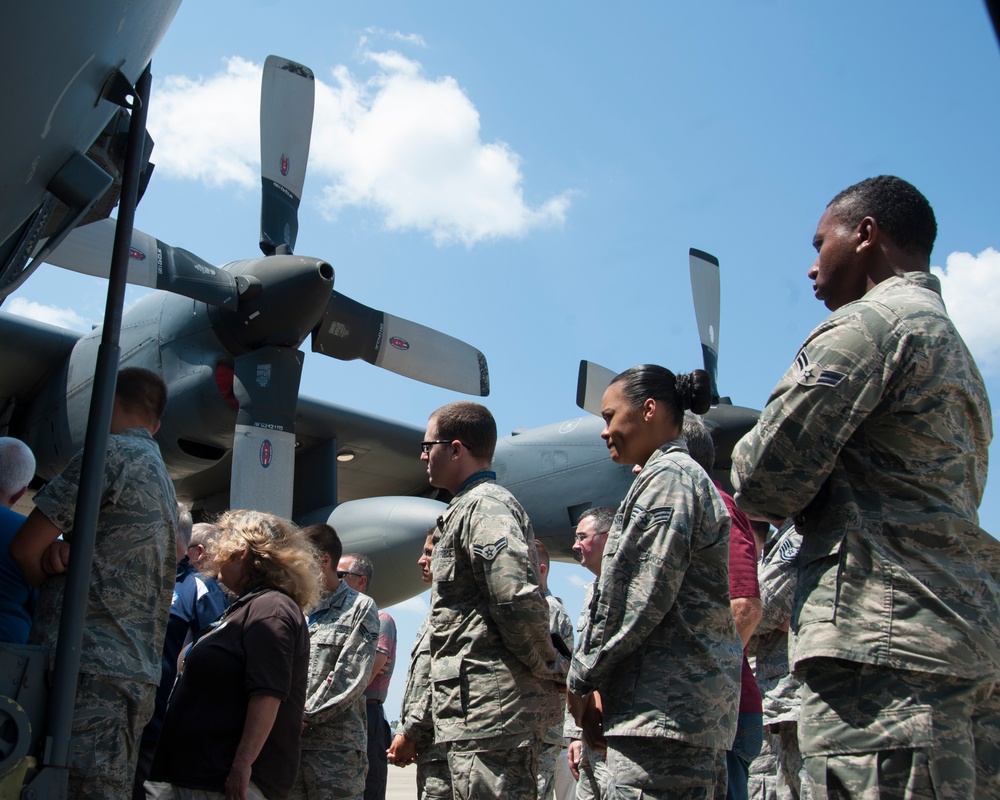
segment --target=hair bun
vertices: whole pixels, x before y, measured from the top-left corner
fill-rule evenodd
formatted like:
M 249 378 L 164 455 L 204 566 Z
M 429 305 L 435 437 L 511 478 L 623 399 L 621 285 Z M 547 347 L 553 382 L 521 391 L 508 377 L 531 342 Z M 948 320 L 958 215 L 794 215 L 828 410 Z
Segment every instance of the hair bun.
M 687 374 L 677 374 L 675 383 L 677 396 L 684 410 L 690 410 L 697 414 L 703 414 L 708 411 L 711 405 L 712 395 L 710 375 L 704 370 L 699 369 Z

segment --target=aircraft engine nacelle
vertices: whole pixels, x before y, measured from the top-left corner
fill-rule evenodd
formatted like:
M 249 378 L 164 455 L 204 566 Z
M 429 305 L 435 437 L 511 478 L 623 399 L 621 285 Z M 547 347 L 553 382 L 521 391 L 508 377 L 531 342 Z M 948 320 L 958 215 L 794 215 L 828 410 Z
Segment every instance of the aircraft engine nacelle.
M 421 497 L 399 496 L 366 498 L 345 502 L 331 509 L 322 509 L 305 515 L 300 524 L 325 522 L 336 530 L 343 544 L 344 553 L 363 553 L 371 559 L 375 567 L 372 585 L 372 596 L 381 609 L 413 597 L 429 588 L 422 580 L 416 563 L 427 535 L 447 507 L 445 503 Z

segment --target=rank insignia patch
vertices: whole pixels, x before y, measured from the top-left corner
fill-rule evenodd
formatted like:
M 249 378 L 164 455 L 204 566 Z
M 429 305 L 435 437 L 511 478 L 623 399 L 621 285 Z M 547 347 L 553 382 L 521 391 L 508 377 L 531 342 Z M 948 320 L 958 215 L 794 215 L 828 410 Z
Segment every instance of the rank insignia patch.
M 797 381 L 800 385 L 809 386 L 821 385 L 835 387 L 845 378 L 846 374 L 835 370 L 825 369 L 821 365 L 812 363 L 803 349 L 797 357 L 795 363 L 798 372 Z
M 479 545 L 473 545 L 473 551 L 475 555 L 479 556 L 488 561 L 492 561 L 500 553 L 506 548 L 508 543 L 506 537 L 501 537 L 491 544 Z

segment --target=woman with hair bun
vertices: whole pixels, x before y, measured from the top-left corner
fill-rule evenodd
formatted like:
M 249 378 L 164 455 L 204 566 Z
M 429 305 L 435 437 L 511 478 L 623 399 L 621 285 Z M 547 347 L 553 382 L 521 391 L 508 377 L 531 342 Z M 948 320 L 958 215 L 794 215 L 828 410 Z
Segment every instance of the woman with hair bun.
M 728 598 L 729 516 L 708 475 L 689 457 L 681 432 L 684 410 L 705 413 L 711 404 L 710 376 L 701 370 L 679 376 L 657 365 L 642 365 L 616 375 L 602 397 L 603 437 L 616 464 L 635 465 L 636 477 L 619 508 L 607 539 L 600 577 L 589 608 L 589 622 L 574 656 L 568 682 L 570 707 L 591 744 L 607 748 L 611 798 L 641 792 L 645 798 L 723 798 L 727 795 L 725 751 L 732 746 L 736 728 L 742 651 Z

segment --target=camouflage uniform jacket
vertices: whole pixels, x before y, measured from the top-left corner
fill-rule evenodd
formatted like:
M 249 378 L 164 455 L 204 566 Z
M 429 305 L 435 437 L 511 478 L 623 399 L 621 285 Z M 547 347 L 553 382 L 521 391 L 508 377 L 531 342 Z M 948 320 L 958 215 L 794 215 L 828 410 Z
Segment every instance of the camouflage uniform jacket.
M 416 743 L 418 752 L 417 763 L 443 760 L 447 757 L 443 746 L 434 744 L 433 718 L 431 709 L 430 656 L 430 619 L 429 614 L 422 623 L 413 646 L 403 694 L 398 731 Z
M 356 591 L 341 581 L 336 589 L 321 599 L 309 615 L 310 653 L 304 722 L 307 726 L 302 735 L 302 749 L 326 749 L 366 751 L 367 744 L 364 690 L 368 682 L 375 658 L 375 648 L 379 630 L 377 607 L 371 598 Z
M 990 406 L 979 370 L 945 311 L 936 276 L 913 272 L 883 281 L 861 298 L 838 309 L 809 336 L 791 367 L 775 388 L 758 424 L 734 448 L 732 472 L 737 502 L 748 514 L 776 520 L 793 515 L 802 540 L 791 644 L 792 667 L 812 656 L 837 658 L 895 669 L 934 672 L 962 678 L 997 680 L 1000 668 L 1000 544 L 978 526 L 978 508 L 985 485 L 992 428 Z
M 431 672 L 436 742 L 481 749 L 482 740 L 494 740 L 494 746 L 511 746 L 541 738 L 548 721 L 545 710 L 548 699 L 565 676 L 568 661 L 556 652 L 549 636 L 548 607 L 538 585 L 533 530 L 525 512 L 508 490 L 496 484 L 494 473 L 481 470 L 465 482 L 438 521 L 431 570 L 433 577 L 431 604 Z
M 772 535 L 765 544 L 758 567 L 763 615 L 749 644 L 756 659 L 755 675 L 763 697 L 763 714 L 765 724 L 797 721 L 799 712 L 799 681 L 790 674 L 788 660 L 788 633 L 784 625 L 790 619 L 796 584 L 796 560 L 802 538 L 790 522 Z
M 549 624 L 550 634 L 558 636 L 565 644 L 571 654 L 574 646 L 573 624 L 567 612 L 560 599 L 554 596 L 546 589 L 544 593 L 549 609 Z M 543 740 L 544 744 L 564 744 L 564 721 L 567 709 L 565 697 L 561 692 L 554 695 L 551 701 L 552 705 L 552 712 L 551 723 L 544 733 Z
M 602 692 L 605 735 L 673 738 L 700 747 L 725 750 L 732 745 L 736 729 L 743 652 L 729 603 L 728 576 L 730 518 L 722 499 L 706 473 L 690 458 L 681 439 L 653 453 L 635 479 L 615 517 L 607 539 L 600 574 L 588 611 L 589 617 L 582 640 L 575 653 L 569 677 L 569 689 L 582 696 L 597 688 Z
M 584 640 L 586 627 L 589 621 L 589 608 L 597 583 L 594 581 L 586 585 L 584 599 L 576 626 L 576 635 L 574 652 Z M 576 724 L 572 714 L 567 707 L 564 718 L 563 736 L 567 739 L 583 740 L 582 729 Z
M 155 440 L 145 428 L 131 428 L 108 438 L 102 493 L 81 650 L 81 673 L 115 677 L 157 685 L 161 677 L 161 657 L 174 585 L 176 566 L 175 532 L 178 523 L 176 494 Z M 72 531 L 82 464 L 82 450 L 72 458 L 66 468 L 35 495 L 35 506 L 63 533 L 64 539 L 72 544 Z M 50 664 L 54 658 L 67 576 L 57 575 L 48 577 L 42 586 L 30 641 L 50 646 Z

